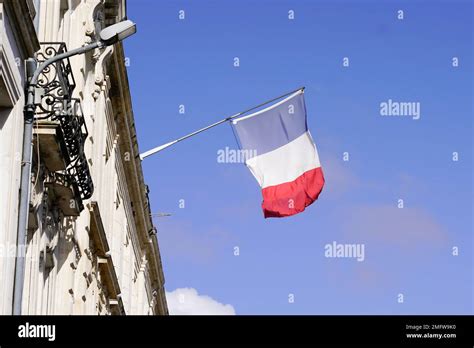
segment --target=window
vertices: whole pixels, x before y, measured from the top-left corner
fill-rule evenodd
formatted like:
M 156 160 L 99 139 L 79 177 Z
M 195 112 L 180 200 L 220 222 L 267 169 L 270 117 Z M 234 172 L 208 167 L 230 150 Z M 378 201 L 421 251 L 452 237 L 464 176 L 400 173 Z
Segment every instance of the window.
M 4 127 L 12 111 L 13 103 L 10 97 L 10 94 L 7 88 L 5 81 L 0 74 L 0 139 L 5 138 L 5 134 L 1 134 L 5 132 Z

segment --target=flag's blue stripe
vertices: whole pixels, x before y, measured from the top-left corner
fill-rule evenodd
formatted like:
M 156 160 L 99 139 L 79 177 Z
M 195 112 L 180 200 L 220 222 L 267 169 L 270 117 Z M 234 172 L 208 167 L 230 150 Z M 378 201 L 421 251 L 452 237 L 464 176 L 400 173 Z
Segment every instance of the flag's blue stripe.
M 304 94 L 300 94 L 296 96 L 276 107 L 257 115 L 237 122 L 232 124 L 234 132 L 240 147 L 244 150 L 251 150 L 247 153 L 252 153 L 256 152 L 257 156 L 274 150 L 292 141 L 300 136 L 307 131 L 306 114 L 306 110 L 304 100 Z

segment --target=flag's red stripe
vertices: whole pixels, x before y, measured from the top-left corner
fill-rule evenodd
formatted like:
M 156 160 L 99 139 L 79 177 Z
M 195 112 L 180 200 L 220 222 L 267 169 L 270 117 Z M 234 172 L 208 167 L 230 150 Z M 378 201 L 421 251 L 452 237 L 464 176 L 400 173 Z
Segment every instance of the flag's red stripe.
M 294 215 L 303 211 L 317 199 L 324 185 L 324 178 L 321 166 L 304 173 L 296 179 L 294 181 L 267 187 L 262 190 L 263 199 L 262 206 L 265 218 L 272 217 L 282 217 Z

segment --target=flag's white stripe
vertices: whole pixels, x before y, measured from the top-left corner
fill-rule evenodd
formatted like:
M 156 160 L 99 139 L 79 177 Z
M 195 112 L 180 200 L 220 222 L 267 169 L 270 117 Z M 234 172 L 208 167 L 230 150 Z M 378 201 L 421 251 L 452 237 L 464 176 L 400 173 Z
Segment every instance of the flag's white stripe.
M 274 150 L 261 155 L 256 156 L 246 161 L 246 164 L 262 188 L 277 185 L 284 183 L 293 181 L 307 171 L 315 168 L 320 167 L 319 157 L 314 143 L 308 130 L 299 137 L 289 143 Z
M 297 92 L 293 93 L 293 94 L 277 103 L 270 106 L 266 108 L 249 115 L 234 119 L 232 122 L 235 124 L 240 121 L 253 117 L 268 111 L 282 104 L 300 94 L 304 93 L 304 90 L 298 90 Z

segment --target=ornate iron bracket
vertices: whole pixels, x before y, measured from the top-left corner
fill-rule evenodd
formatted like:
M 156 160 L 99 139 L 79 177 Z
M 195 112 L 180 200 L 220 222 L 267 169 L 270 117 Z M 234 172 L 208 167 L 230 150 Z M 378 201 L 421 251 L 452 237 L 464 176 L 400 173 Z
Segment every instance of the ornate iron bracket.
M 67 177 L 67 181 L 72 183 L 81 201 L 91 197 L 94 189 L 89 167 L 84 152 L 84 146 L 88 133 L 81 106 L 79 99 L 72 97 L 76 85 L 69 59 L 65 59 L 51 65 L 42 72 L 38 80 L 38 87 L 42 89 L 40 101 L 36 104 L 35 117 L 36 122 L 43 120 L 57 122 L 60 126 L 62 134 L 62 139 L 58 139 L 62 142 L 62 148 L 66 150 L 64 154 L 67 165 L 66 172 L 62 174 Z M 36 59 L 40 63 L 55 55 L 63 53 L 67 51 L 65 43 L 55 43 L 47 42 L 41 44 L 41 51 L 37 54 Z

